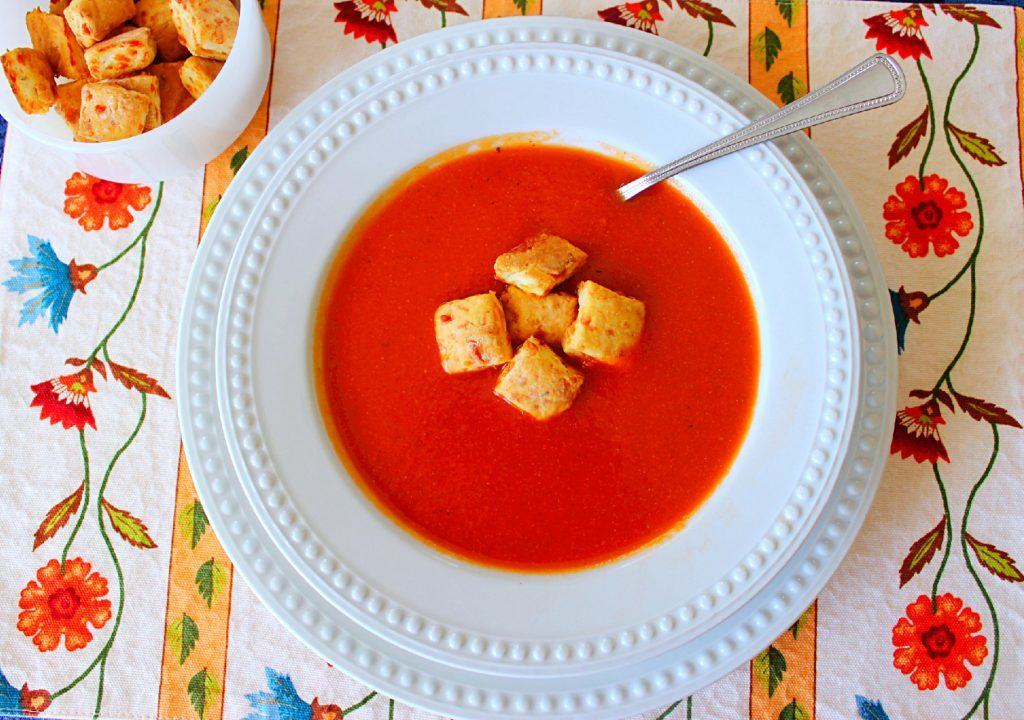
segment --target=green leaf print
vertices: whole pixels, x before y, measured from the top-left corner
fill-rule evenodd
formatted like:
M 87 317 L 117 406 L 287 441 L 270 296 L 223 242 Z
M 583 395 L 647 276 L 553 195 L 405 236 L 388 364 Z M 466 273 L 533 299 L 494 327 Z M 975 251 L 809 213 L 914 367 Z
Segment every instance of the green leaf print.
M 209 705 L 219 691 L 219 687 L 213 676 L 204 668 L 194 675 L 189 681 L 187 688 L 191 703 L 201 720 L 202 720 Z
M 185 613 L 171 624 L 168 631 L 168 641 L 172 649 L 179 659 L 179 664 L 183 664 L 194 648 L 199 636 L 199 630 L 195 621 Z
M 752 51 L 757 59 L 764 64 L 766 70 L 770 70 L 777 58 L 782 48 L 781 40 L 775 32 L 766 26 L 762 32 L 755 36 L 752 42 Z
M 196 500 L 184 508 L 180 514 L 179 519 L 182 530 L 189 542 L 191 549 L 195 549 L 199 541 L 203 536 L 208 526 L 208 519 L 200 501 Z
M 778 649 L 771 645 L 754 658 L 754 671 L 757 677 L 766 687 L 770 699 L 773 695 L 782 679 L 787 668 L 785 657 Z
M 195 577 L 195 583 L 198 591 L 205 601 L 208 607 L 212 607 L 213 600 L 223 589 L 227 581 L 227 574 L 224 568 L 211 558 L 200 566 Z

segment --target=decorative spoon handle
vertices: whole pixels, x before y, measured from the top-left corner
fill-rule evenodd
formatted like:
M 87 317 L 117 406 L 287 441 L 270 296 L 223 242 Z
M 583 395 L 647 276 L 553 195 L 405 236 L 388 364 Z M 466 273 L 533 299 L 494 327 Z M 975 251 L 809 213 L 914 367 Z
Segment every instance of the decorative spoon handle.
M 624 200 L 628 200 L 650 187 L 681 172 L 700 164 L 754 145 L 843 117 L 892 104 L 903 97 L 906 87 L 905 77 L 899 64 L 886 54 L 877 53 L 822 87 L 768 115 L 675 161 L 654 170 L 620 187 L 617 191 Z

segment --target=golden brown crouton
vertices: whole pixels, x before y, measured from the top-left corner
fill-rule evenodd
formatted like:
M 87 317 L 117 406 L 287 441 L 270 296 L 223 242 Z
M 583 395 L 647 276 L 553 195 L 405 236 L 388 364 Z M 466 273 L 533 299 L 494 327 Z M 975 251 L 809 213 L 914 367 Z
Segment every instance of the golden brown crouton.
M 520 346 L 512 360 L 502 371 L 495 389 L 495 394 L 536 419 L 546 420 L 565 411 L 571 406 L 583 383 L 583 374 L 565 364 L 557 354 L 536 338 L 530 338 Z
M 145 73 L 128 77 L 108 80 L 103 82 L 117 85 L 126 89 L 145 95 L 150 105 L 144 129 L 148 131 L 159 126 L 162 122 L 161 103 L 159 81 L 155 75 Z
M 576 297 L 563 293 L 552 293 L 542 297 L 525 292 L 514 286 L 507 286 L 501 293 L 500 298 L 504 307 L 507 325 L 513 343 L 518 344 L 535 335 L 551 346 L 561 346 L 565 333 L 575 317 L 577 306 Z
M 42 114 L 47 112 L 56 100 L 56 87 L 53 71 L 43 53 L 33 48 L 16 48 L 4 53 L 0 59 L 5 75 L 18 102 L 23 111 L 29 114 Z
M 70 82 L 56 85 L 56 108 L 57 112 L 71 128 L 73 132 L 77 130 L 80 114 L 82 89 L 87 82 L 86 80 L 77 80 Z
M 159 81 L 159 87 L 162 119 L 165 123 L 174 118 L 195 101 L 187 91 L 181 81 L 180 72 L 183 61 L 169 63 L 156 63 L 147 68 L 147 72 L 156 76 Z
M 644 302 L 617 293 L 591 281 L 583 281 L 579 287 L 579 309 L 576 319 L 570 327 L 565 337 L 563 348 L 567 354 L 580 356 L 606 363 L 615 363 L 638 344 L 643 329 L 645 310 Z
M 70 3 L 70 0 L 51 0 L 49 4 L 49 11 L 51 14 L 62 15 L 64 11 Z
M 35 9 L 26 14 L 26 25 L 34 48 L 43 53 L 51 67 L 58 75 L 73 79 L 87 78 L 89 74 L 82 49 L 63 16 L 48 13 Z
M 188 51 L 181 43 L 178 38 L 178 32 L 173 20 L 170 5 L 170 0 L 137 0 L 134 21 L 138 27 L 147 27 L 151 30 L 160 58 L 167 61 L 175 61 L 187 57 Z
M 133 17 L 135 13 L 134 0 L 71 0 L 62 13 L 82 48 L 89 48 L 107 37 L 113 30 Z
M 76 139 L 89 142 L 112 141 L 131 137 L 143 133 L 152 103 L 145 95 L 110 83 L 90 83 L 83 86 L 80 116 Z
M 134 28 L 94 45 L 85 51 L 85 58 L 92 76 L 97 80 L 122 77 L 151 65 L 156 56 L 156 47 L 149 28 Z
M 443 368 L 449 374 L 469 372 L 505 363 L 513 356 L 502 306 L 493 292 L 490 292 L 444 303 L 435 311 L 435 332 Z
M 237 10 L 230 0 L 171 0 L 172 17 L 177 30 L 180 42 L 194 55 L 222 61 L 227 59 L 233 44 L 238 25 L 239 17 Z
M 554 287 L 570 277 L 585 261 L 588 255 L 562 238 L 553 234 L 541 233 L 498 257 L 495 263 L 494 270 L 497 278 L 534 295 L 545 295 Z
M 193 56 L 184 61 L 180 69 L 180 75 L 182 84 L 192 97 L 197 99 L 211 85 L 225 63 L 219 61 Z

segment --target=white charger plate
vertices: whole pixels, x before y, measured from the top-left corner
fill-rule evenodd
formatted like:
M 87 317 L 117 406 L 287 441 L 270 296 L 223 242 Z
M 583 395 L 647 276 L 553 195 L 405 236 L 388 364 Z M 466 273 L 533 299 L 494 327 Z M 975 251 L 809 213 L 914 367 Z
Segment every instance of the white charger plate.
M 800 135 L 689 171 L 679 184 L 715 221 L 743 266 L 758 308 L 762 359 L 759 394 L 749 437 L 726 480 L 680 533 L 638 554 L 586 572 L 544 576 L 504 573 L 461 562 L 424 546 L 377 511 L 350 479 L 327 438 L 312 387 L 312 322 L 327 266 L 362 209 L 403 172 L 439 152 L 482 136 L 523 131 L 555 131 L 554 142 L 621 150 L 657 165 L 732 130 L 772 106 L 752 88 L 702 58 L 659 38 L 605 24 L 555 18 L 520 18 L 464 25 L 408 41 L 368 59 L 326 84 L 275 128 L 239 173 L 210 224 L 190 279 L 179 339 L 179 402 L 186 449 L 199 492 L 224 545 L 250 585 L 304 641 L 361 680 L 407 702 L 463 717 L 560 716 L 614 717 L 669 701 L 718 677 L 765 646 L 811 601 L 852 541 L 880 478 L 895 399 L 895 343 L 885 284 L 855 208 L 819 153 Z

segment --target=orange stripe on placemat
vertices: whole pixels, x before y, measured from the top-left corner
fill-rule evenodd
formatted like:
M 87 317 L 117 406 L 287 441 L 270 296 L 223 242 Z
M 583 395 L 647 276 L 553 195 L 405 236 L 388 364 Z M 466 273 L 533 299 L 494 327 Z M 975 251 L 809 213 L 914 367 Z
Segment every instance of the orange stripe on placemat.
M 542 14 L 542 0 L 483 0 L 483 10 L 482 15 L 484 19 L 491 18 L 506 17 L 520 15 L 538 15 Z
M 1014 9 L 1015 27 L 1015 33 L 1017 97 L 1018 128 L 1020 155 L 1020 167 L 1022 196 L 1024 200 L 1024 9 L 1019 7 Z
M 790 102 L 807 93 L 809 85 L 808 18 L 809 3 L 805 0 L 775 1 L 751 0 L 749 4 L 749 80 L 752 85 L 779 105 Z M 795 625 L 758 656 L 750 665 L 749 716 L 751 720 L 781 720 L 787 717 L 805 717 L 811 720 L 815 717 L 817 608 L 816 601 L 801 617 Z
M 158 706 L 159 717 L 171 719 L 197 717 L 209 720 L 222 718 L 228 628 L 233 568 L 213 533 L 207 526 L 205 514 L 197 497 L 183 453 L 179 461 L 167 602 L 165 635 Z M 197 711 L 200 697 L 202 712 Z
M 805 94 L 809 86 L 808 34 L 808 2 L 804 0 L 788 0 L 781 2 L 769 2 L 765 0 L 750 0 L 749 9 L 749 81 L 755 87 L 781 106 Z
M 223 701 L 226 671 L 233 568 L 216 537 L 208 526 L 207 517 L 196 494 L 184 452 L 180 449 L 167 596 L 164 643 L 158 703 L 159 717 L 168 719 L 193 718 L 216 720 L 223 718 Z M 205 229 L 213 210 L 241 165 L 267 132 L 273 72 L 271 82 L 253 119 L 235 142 L 205 168 L 200 236 Z M 275 51 L 280 0 L 264 0 L 263 14 Z
M 805 718 L 811 720 L 815 717 L 817 608 L 816 600 L 801 616 L 792 627 L 780 636 L 750 663 L 750 720 L 784 720 L 788 718 Z

